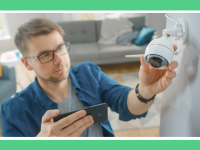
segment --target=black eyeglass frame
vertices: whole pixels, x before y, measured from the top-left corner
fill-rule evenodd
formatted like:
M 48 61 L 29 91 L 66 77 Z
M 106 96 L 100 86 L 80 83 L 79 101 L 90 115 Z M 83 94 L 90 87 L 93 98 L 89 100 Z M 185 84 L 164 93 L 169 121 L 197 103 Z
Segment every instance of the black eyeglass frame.
M 30 58 L 39 59 L 39 60 L 41 64 L 44 64 L 47 63 L 51 61 L 54 59 L 54 53 L 56 51 L 58 52 L 58 50 L 60 47 L 67 44 L 69 46 L 69 50 L 67 49 L 67 52 L 61 55 L 59 54 L 61 56 L 67 53 L 70 51 L 70 43 L 69 42 L 65 42 L 66 43 L 60 46 L 59 48 L 56 49 L 57 50 L 49 51 L 49 52 L 53 52 L 53 56 L 52 59 L 44 63 L 42 63 L 39 57 L 45 54 L 45 53 L 42 54 L 36 57 L 24 57 L 28 59 Z M 47 53 L 48 53 L 48 52 Z

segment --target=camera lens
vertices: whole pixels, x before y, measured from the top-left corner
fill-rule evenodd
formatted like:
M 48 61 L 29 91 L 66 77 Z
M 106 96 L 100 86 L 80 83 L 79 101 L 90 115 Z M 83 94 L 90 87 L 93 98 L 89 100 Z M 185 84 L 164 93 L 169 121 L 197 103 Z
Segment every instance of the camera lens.
M 149 65 L 154 68 L 161 69 L 167 68 L 168 66 L 169 65 L 167 60 L 163 57 L 159 55 L 153 54 L 149 54 L 151 55 L 147 55 L 145 58 L 145 60 L 148 64 Z

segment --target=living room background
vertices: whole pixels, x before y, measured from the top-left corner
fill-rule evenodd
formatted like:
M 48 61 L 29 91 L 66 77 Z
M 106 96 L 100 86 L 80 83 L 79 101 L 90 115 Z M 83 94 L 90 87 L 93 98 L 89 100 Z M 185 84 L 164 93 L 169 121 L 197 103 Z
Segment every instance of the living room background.
M 6 32 L 10 37 L 11 38 L 8 38 L 0 40 L 1 51 L 5 52 L 13 49 L 16 49 L 16 47 L 13 41 L 13 37 L 15 33 L 18 26 L 22 23 L 32 18 L 41 17 L 43 17 L 51 19 L 54 21 L 58 22 L 67 21 L 71 21 L 80 20 L 81 18 L 81 14 L 79 13 L 2 13 L 1 16 L 3 22 L 4 28 L 4 29 Z M 165 27 L 166 22 L 165 20 L 164 13 L 122 13 L 124 14 L 109 13 L 102 15 L 102 13 L 93 13 L 96 18 L 96 20 L 100 19 L 104 19 L 106 17 L 110 18 L 119 16 L 128 17 L 141 16 L 145 16 L 145 24 L 147 27 L 154 28 L 159 36 L 163 35 L 162 34 L 162 31 Z M 84 20 L 86 15 L 82 15 L 82 19 Z

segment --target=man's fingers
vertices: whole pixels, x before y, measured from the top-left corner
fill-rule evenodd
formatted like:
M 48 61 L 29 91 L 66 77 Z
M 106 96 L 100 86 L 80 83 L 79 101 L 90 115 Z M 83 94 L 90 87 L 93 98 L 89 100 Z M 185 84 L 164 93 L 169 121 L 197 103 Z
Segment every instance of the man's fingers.
M 170 71 L 169 69 L 166 73 L 166 77 L 169 78 L 171 78 L 172 79 L 176 77 L 176 72 L 174 71 Z
M 53 117 L 55 117 L 59 114 L 59 110 L 57 109 L 53 110 L 51 110 L 45 111 L 47 112 L 43 115 L 42 120 L 42 124 L 46 122 L 50 122 L 51 121 Z
M 165 82 L 166 86 L 165 90 L 172 82 L 172 78 L 170 78 L 166 77 Z
M 92 121 L 88 122 L 80 127 L 75 131 L 68 136 L 70 137 L 79 137 L 85 129 L 92 125 L 94 122 L 93 118 Z
M 161 81 L 162 82 L 162 86 L 163 90 L 167 89 L 167 88 L 172 82 L 172 78 L 168 78 L 165 74 L 165 77 L 164 75 Z
M 80 137 L 81 133 L 87 128 L 93 124 L 93 122 L 90 122 L 82 126 L 77 130 L 68 136 L 71 137 Z
M 176 72 L 174 71 L 168 70 L 162 78 L 161 80 L 163 89 L 165 90 L 172 82 L 172 79 L 176 77 Z
M 172 61 L 169 66 L 169 69 L 172 70 L 173 70 L 178 67 L 178 62 L 176 61 Z
M 60 130 L 66 127 L 67 126 L 68 126 L 77 120 L 85 116 L 86 115 L 86 111 L 85 110 L 81 110 L 79 111 L 74 113 L 56 122 L 55 122 L 53 126 L 54 126 L 54 128 L 60 129 Z
M 143 54 L 140 58 L 141 65 L 140 70 L 140 71 L 145 72 L 147 72 L 149 70 L 149 66 L 145 61 L 144 56 Z
M 85 117 L 80 119 L 76 121 L 75 122 L 64 129 L 60 131 L 62 137 L 63 136 L 70 136 L 72 133 L 74 137 L 75 136 L 80 136 L 83 131 L 88 127 L 94 123 L 94 121 L 92 117 L 93 116 L 88 115 L 90 116 L 85 116 Z
M 178 50 L 177 49 L 177 45 L 173 44 L 174 51 Z

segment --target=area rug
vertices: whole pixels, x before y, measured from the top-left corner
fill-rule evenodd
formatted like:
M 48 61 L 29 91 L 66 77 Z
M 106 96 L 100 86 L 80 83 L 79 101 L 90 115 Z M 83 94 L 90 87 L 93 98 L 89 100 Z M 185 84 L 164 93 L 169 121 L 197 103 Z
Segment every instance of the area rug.
M 156 97 L 154 102 L 152 106 L 149 108 L 147 116 L 144 118 L 133 120 L 127 122 L 121 121 L 119 119 L 119 115 L 116 113 L 114 111 L 113 113 L 109 107 L 108 111 L 108 117 L 114 131 L 118 130 L 122 130 L 139 129 L 146 128 L 159 127 L 160 125 L 160 118 L 161 104 L 162 94 L 158 94 Z M 135 88 L 139 80 L 139 73 L 137 72 L 133 72 L 135 73 L 126 73 L 112 74 L 108 74 L 108 75 L 110 78 L 115 80 L 122 85 L 128 86 L 132 88 Z

